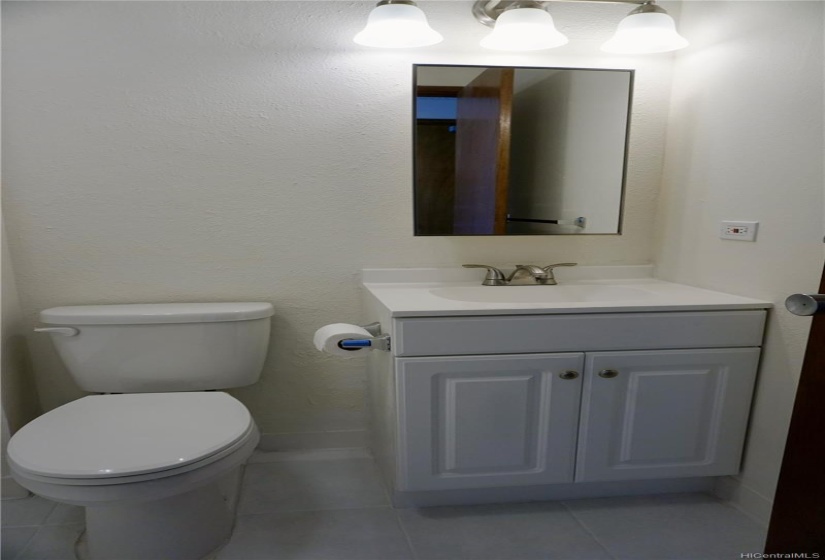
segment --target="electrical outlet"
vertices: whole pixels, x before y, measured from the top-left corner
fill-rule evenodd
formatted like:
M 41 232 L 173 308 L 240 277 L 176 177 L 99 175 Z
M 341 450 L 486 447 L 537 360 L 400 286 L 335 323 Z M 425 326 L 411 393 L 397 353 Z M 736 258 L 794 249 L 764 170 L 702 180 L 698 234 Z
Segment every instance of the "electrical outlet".
M 759 222 L 751 221 L 721 221 L 720 238 L 744 241 L 755 241 L 757 231 Z

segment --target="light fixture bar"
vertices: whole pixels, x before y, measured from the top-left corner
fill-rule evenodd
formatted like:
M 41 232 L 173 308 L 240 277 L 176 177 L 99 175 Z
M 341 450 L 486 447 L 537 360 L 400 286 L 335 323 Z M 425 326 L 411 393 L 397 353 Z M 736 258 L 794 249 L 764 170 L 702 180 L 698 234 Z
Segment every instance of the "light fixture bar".
M 641 13 L 662 13 L 667 14 L 666 10 L 657 4 L 656 5 L 655 0 L 645 0 L 640 6 L 629 13 L 628 15 L 633 15 Z M 606 1 L 604 0 L 595 0 L 598 1 Z
M 476 0 L 472 7 L 472 13 L 479 22 L 489 27 L 494 27 L 496 19 L 506 10 L 516 4 L 520 7 L 536 7 L 543 9 L 555 2 L 582 3 L 596 3 L 629 4 L 642 5 L 650 3 L 650 0 L 555 0 L 533 1 L 526 2 L 523 0 Z

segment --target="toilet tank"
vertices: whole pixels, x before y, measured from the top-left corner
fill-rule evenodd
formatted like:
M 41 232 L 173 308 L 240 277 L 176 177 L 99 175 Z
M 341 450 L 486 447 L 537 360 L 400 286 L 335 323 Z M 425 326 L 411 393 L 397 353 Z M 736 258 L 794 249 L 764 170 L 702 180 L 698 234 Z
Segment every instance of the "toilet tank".
M 194 391 L 246 386 L 256 382 L 259 378 L 268 349 L 272 305 L 264 302 L 221 303 L 133 304 L 56 307 L 42 311 L 40 317 L 51 337 L 61 358 L 79 387 L 89 392 L 128 393 Z

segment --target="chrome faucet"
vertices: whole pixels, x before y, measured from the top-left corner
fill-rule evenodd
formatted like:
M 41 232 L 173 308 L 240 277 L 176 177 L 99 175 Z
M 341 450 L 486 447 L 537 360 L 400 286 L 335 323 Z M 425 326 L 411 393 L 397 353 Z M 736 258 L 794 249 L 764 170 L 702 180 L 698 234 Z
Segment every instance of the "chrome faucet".
M 542 268 L 535 265 L 516 265 L 515 269 L 507 278 L 507 285 L 518 285 L 513 282 L 519 277 L 527 279 L 532 278 L 532 282 L 527 281 L 526 285 L 543 284 L 548 278 L 548 273 Z
M 463 267 L 468 268 L 484 268 L 488 270 L 482 285 L 489 286 L 541 285 L 558 285 L 553 273 L 553 268 L 564 266 L 574 266 L 578 263 L 557 263 L 543 267 L 539 267 L 535 265 L 516 265 L 515 269 L 509 276 L 505 276 L 503 272 L 497 268 L 489 265 L 469 264 L 464 264 Z

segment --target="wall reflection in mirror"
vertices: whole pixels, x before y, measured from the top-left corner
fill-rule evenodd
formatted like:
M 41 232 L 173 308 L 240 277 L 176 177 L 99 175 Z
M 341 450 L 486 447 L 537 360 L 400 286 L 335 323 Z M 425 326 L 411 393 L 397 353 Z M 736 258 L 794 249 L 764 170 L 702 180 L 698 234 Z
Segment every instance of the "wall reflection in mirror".
M 414 190 L 416 235 L 595 234 L 620 234 L 633 77 L 633 70 L 415 65 L 414 74 Z

